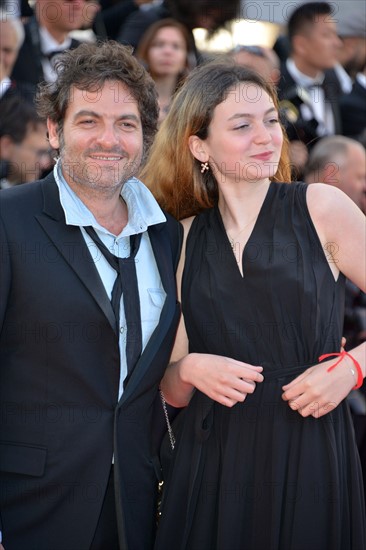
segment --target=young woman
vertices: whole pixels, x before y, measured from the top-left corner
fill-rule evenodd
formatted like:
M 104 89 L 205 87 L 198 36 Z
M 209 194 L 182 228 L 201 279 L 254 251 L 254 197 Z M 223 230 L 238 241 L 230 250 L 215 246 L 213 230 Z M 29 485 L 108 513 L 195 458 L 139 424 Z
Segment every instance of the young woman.
M 165 208 L 183 221 L 187 236 L 182 255 L 179 280 L 183 315 L 171 361 L 160 386 L 168 403 L 185 409 L 168 478 L 155 549 L 218 550 L 360 550 L 365 547 L 365 517 L 360 466 L 346 397 L 351 390 L 362 383 L 365 372 L 365 344 L 353 349 L 349 355 L 339 354 L 343 322 L 344 283 L 346 276 L 365 291 L 365 218 L 355 204 L 340 191 L 324 184 L 289 183 L 285 138 L 279 120 L 277 99 L 273 89 L 254 72 L 235 65 L 212 63 L 194 70 L 180 89 L 155 140 L 150 158 L 142 176 Z M 341 355 L 324 359 L 323 354 Z
M 161 123 L 165 117 L 169 109 L 173 94 L 193 66 L 194 59 L 190 42 L 190 36 L 186 28 L 180 23 L 173 19 L 168 18 L 159 21 L 151 25 L 143 36 L 136 52 L 137 58 L 142 62 L 149 72 L 155 82 L 158 93 L 158 100 L 160 109 L 159 122 Z

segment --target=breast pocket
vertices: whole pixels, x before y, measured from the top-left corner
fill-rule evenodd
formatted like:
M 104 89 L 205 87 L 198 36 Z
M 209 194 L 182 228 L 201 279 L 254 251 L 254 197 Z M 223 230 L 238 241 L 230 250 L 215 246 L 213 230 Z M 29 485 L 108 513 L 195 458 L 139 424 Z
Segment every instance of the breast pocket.
M 152 305 L 161 310 L 159 311 L 161 311 L 165 302 L 166 296 L 166 294 L 164 290 L 157 288 L 148 288 L 147 291 L 151 301 Z
M 166 294 L 164 290 L 160 288 L 147 288 L 146 291 L 145 299 L 141 301 L 141 319 L 144 345 L 145 345 L 158 324 L 160 317 L 166 298 Z

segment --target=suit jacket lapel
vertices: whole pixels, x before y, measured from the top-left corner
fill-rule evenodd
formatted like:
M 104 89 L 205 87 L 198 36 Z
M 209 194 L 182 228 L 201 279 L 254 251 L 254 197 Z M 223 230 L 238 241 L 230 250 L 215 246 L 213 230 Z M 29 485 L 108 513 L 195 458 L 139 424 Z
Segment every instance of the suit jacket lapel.
M 127 400 L 139 385 L 146 371 L 151 364 L 151 358 L 156 354 L 156 350 L 160 347 L 170 327 L 176 308 L 176 302 L 175 298 L 176 292 L 176 286 L 170 251 L 170 243 L 164 223 L 149 227 L 149 235 L 162 282 L 163 287 L 167 295 L 161 314 L 159 322 L 132 373 L 129 381 L 119 402 L 119 407 Z
M 79 227 L 71 226 L 66 226 L 65 221 L 64 213 L 60 202 L 58 189 L 52 173 L 43 180 L 42 188 L 44 199 L 44 205 L 43 214 L 36 218 L 53 243 L 66 261 L 71 267 L 96 301 L 107 318 L 114 331 L 116 331 L 114 314 L 111 304 L 97 270 L 83 238 Z

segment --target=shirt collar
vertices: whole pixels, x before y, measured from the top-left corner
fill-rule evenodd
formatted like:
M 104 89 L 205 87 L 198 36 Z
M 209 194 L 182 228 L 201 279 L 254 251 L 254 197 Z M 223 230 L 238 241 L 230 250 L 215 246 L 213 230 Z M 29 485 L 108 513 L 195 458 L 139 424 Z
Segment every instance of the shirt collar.
M 7 91 L 11 86 L 11 81 L 9 77 L 4 77 L 3 80 L 0 81 L 0 98 L 4 96 Z
M 364 88 L 366 88 L 366 75 L 363 73 L 359 72 L 358 74 L 357 72 L 356 78 L 357 82 Z
M 48 54 L 54 51 L 62 51 L 70 48 L 72 40 L 68 35 L 62 43 L 58 43 L 52 36 L 45 27 L 41 26 L 39 29 L 41 46 L 41 50 L 43 54 Z
M 15 184 L 10 183 L 8 179 L 4 178 L 3 177 L 0 181 L 0 189 L 5 189 L 12 188 Z
M 286 65 L 287 69 L 297 84 L 305 88 L 308 88 L 312 86 L 322 85 L 324 80 L 324 73 L 320 72 L 318 74 L 315 78 L 310 77 L 301 72 L 297 67 L 293 59 L 289 58 L 286 61 Z
M 122 231 L 119 236 L 127 237 L 133 234 L 145 232 L 149 226 L 159 224 L 165 222 L 166 218 L 152 194 L 146 186 L 138 179 L 134 177 L 128 180 L 123 186 L 121 190 L 121 196 L 127 204 L 128 212 L 128 222 Z M 105 233 L 110 233 L 106 229 L 97 222 L 94 216 L 77 195 L 67 183 L 62 173 L 61 164 L 59 159 L 54 168 L 54 176 L 59 189 L 61 206 L 63 208 L 67 225 L 82 226 L 91 226 Z
M 334 70 L 337 77 L 339 81 L 341 87 L 342 93 L 347 94 L 351 92 L 352 88 L 352 80 L 351 78 L 344 68 L 340 63 L 338 63 L 334 66 Z

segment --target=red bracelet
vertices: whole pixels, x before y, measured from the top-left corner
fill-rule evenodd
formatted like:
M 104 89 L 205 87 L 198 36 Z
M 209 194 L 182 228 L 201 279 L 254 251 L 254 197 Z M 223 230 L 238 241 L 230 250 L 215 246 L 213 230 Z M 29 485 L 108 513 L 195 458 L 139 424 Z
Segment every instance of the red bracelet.
M 319 362 L 329 357 L 336 356 L 340 357 L 338 361 L 333 365 L 327 368 L 327 372 L 329 372 L 335 368 L 342 360 L 347 355 L 353 362 L 356 368 L 357 372 L 357 382 L 353 389 L 354 390 L 358 389 L 362 386 L 363 382 L 363 375 L 361 367 L 358 361 L 351 355 L 347 351 L 343 351 L 338 353 L 330 353 L 319 356 Z

